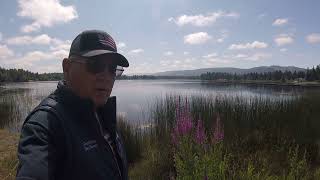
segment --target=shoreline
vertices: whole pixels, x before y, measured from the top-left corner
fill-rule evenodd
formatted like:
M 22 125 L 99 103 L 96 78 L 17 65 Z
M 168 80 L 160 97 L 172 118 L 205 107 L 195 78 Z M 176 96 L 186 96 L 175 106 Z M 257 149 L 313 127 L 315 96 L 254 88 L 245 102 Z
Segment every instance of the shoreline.
M 319 88 L 320 88 L 320 82 L 296 82 L 298 83 L 292 82 L 285 82 L 269 81 L 238 81 L 220 80 L 202 80 L 212 84 L 236 84 L 253 85 L 260 85 L 277 86 L 285 86 L 302 87 Z

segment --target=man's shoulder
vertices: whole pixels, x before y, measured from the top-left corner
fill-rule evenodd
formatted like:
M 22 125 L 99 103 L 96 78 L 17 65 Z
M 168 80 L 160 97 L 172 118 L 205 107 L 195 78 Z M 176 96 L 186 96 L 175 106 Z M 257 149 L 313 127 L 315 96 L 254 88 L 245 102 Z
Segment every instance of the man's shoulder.
M 33 124 L 41 126 L 44 128 L 48 128 L 54 126 L 56 126 L 56 124 L 60 124 L 61 118 L 61 112 L 57 112 L 59 111 L 59 103 L 53 98 L 52 98 L 50 94 L 49 96 L 45 98 L 42 102 L 29 113 L 25 120 L 23 125 L 26 124 Z

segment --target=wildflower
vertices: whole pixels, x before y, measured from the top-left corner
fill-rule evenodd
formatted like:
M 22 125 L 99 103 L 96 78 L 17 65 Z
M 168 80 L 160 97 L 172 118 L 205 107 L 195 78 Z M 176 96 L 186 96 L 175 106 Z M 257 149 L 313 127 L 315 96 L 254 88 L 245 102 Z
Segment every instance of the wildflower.
M 180 105 L 180 97 L 179 99 L 176 106 L 176 124 L 173 131 L 171 135 L 172 137 L 172 142 L 175 144 L 179 143 L 178 142 L 178 138 L 182 136 L 184 136 L 188 134 L 192 131 L 193 127 L 193 124 L 191 115 L 189 111 L 187 98 L 186 101 L 185 106 L 182 108 Z
M 206 138 L 204 127 L 202 121 L 199 119 L 197 124 L 195 138 L 197 143 L 199 144 L 203 144 L 205 140 L 205 136 Z

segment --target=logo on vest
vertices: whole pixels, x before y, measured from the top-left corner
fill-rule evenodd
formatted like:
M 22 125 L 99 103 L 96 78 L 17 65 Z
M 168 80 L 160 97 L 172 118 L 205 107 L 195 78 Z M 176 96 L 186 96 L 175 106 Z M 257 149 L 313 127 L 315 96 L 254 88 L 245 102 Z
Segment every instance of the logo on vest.
M 83 144 L 84 150 L 87 151 L 88 151 L 94 148 L 98 148 L 96 147 L 98 146 L 96 140 L 90 140 L 84 143 Z

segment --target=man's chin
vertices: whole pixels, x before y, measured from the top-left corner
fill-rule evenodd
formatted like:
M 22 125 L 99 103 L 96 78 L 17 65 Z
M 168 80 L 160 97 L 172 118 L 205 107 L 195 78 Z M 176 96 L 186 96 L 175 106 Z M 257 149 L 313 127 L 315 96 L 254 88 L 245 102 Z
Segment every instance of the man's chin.
M 108 98 L 109 97 L 104 96 L 106 97 L 103 97 L 95 98 L 94 101 L 95 106 L 98 107 L 103 106 L 106 102 Z

